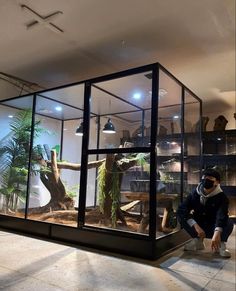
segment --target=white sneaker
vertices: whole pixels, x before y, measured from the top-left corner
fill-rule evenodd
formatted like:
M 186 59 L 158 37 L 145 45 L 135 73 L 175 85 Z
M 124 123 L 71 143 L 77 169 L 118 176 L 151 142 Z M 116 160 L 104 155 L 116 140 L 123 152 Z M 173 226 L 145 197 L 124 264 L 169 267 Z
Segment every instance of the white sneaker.
M 219 250 L 220 257 L 221 256 L 226 258 L 230 258 L 231 256 L 231 255 L 230 251 L 226 249 L 226 245 L 225 242 L 221 242 L 221 246 Z
M 185 244 L 184 249 L 186 251 L 191 251 L 204 250 L 205 248 L 205 246 L 202 240 L 198 238 L 193 238 L 195 239 L 192 239 L 189 243 Z

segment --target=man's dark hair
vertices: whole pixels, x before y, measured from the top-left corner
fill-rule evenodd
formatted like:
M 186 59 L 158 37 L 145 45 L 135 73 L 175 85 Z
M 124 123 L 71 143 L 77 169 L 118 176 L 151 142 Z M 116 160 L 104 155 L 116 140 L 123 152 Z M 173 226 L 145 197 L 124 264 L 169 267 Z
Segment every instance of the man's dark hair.
M 220 176 L 219 172 L 216 171 L 216 170 L 209 168 L 210 169 L 206 169 L 203 173 L 204 176 L 210 176 L 216 178 L 216 181 L 217 179 L 220 183 Z

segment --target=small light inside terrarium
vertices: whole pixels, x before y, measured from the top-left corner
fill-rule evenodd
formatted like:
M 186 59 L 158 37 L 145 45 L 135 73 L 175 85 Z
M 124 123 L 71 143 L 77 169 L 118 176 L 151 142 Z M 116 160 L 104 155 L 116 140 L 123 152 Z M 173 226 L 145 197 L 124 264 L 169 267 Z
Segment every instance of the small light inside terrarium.
M 15 116 L 12 115 L 8 115 L 8 118 L 13 118 Z
M 141 97 L 141 93 L 137 92 L 133 94 L 133 98 L 137 100 L 139 100 Z
M 54 108 L 56 109 L 54 110 L 58 111 L 62 111 L 62 107 L 60 106 L 58 106 Z

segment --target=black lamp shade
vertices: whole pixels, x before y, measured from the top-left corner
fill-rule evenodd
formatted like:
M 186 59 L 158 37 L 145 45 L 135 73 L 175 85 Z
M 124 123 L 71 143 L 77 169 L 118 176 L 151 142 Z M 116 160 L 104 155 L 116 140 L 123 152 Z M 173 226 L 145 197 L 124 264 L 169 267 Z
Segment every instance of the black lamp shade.
M 115 126 L 114 128 L 113 122 L 112 124 L 110 117 L 107 122 L 104 126 L 103 131 L 104 133 L 108 133 L 111 134 L 116 133 Z
M 75 135 L 80 136 L 84 135 L 83 134 L 83 125 L 82 121 L 80 125 L 76 130 Z

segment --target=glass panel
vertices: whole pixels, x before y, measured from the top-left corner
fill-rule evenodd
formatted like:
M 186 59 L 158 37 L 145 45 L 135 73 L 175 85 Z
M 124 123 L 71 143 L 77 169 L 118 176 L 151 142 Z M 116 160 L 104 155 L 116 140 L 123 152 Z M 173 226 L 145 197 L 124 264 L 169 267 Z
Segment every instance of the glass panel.
M 148 146 L 150 139 L 150 116 L 152 81 L 151 72 L 142 73 L 98 83 L 92 85 L 91 98 L 91 113 L 97 116 L 96 122 L 99 127 L 99 144 L 98 148 L 117 148 L 126 142 L 130 142 L 130 147 L 135 146 Z M 98 137 L 97 132 L 94 132 L 94 127 L 90 127 L 90 141 L 89 148 L 93 148 L 97 141 Z M 113 128 L 114 125 L 115 130 L 108 132 L 104 129 Z
M 234 131 L 230 132 L 226 135 L 226 154 L 229 155 L 236 155 L 236 133 L 235 131 L 233 132 Z
M 62 224 L 77 227 L 78 215 L 78 201 L 80 177 L 80 167 L 83 129 L 79 136 L 77 130 L 83 118 L 83 110 L 79 108 L 84 97 L 83 90 L 83 84 L 78 86 L 69 87 L 58 92 L 58 90 L 44 93 L 47 97 L 37 96 L 35 124 L 34 153 L 36 157 L 31 174 L 30 187 L 30 194 L 28 214 L 28 219 L 38 220 L 46 222 Z M 62 91 L 64 95 L 63 103 L 59 103 L 62 98 Z M 80 95 L 72 94 L 80 92 Z M 68 100 L 69 105 L 65 104 Z M 55 97 L 55 100 L 50 99 Z
M 25 217 L 25 210 L 27 191 L 29 156 L 31 133 L 32 111 L 33 96 L 28 96 L 0 103 L 0 122 L 1 126 L 0 137 L 0 212 L 10 216 Z
M 226 132 L 219 132 L 215 131 L 217 132 L 204 132 L 203 135 L 203 153 L 206 155 L 224 155 L 231 154 L 235 152 L 234 148 L 236 143 L 236 139 L 235 136 L 227 136 Z
M 78 84 L 80 85 L 67 86 L 69 87 L 61 88 L 56 90 L 52 90 L 44 92 L 39 96 L 41 96 L 56 101 L 53 103 L 57 102 L 61 105 L 63 103 L 70 106 L 72 108 L 74 107 L 78 109 L 83 109 L 84 107 L 83 102 L 84 104 L 84 98 L 83 100 L 84 94 L 84 84 Z M 70 113 L 73 112 L 72 110 Z
M 221 187 L 230 200 L 229 209 L 229 213 L 230 217 L 235 218 L 236 216 L 236 196 L 234 195 L 236 188 L 236 166 L 235 162 L 236 146 L 236 130 L 229 130 L 225 131 L 204 132 L 203 135 L 203 164 L 204 169 L 207 168 L 213 168 L 217 170 L 220 174 L 221 178 Z
M 107 228 L 129 232 L 137 232 L 141 234 L 148 234 L 149 189 L 149 154 L 140 153 L 128 154 L 118 154 L 100 155 L 97 157 L 94 155 L 89 156 L 89 165 L 87 185 L 86 210 L 85 223 L 88 225 L 103 228 Z
M 184 148 L 185 166 L 187 169 L 187 174 L 184 178 L 184 196 L 188 195 L 196 187 L 199 182 L 200 178 L 200 171 L 201 167 L 200 160 L 201 151 L 200 130 L 200 104 L 198 100 L 187 90 L 185 90 L 185 98 L 184 117 L 185 115 L 184 124 L 185 133 L 184 140 Z M 202 119 L 202 125 L 204 131 L 205 129 L 207 120 L 204 116 Z
M 160 70 L 159 78 L 159 97 L 158 120 L 157 145 L 156 144 L 157 160 L 157 186 L 156 190 L 157 194 L 157 228 L 156 237 L 158 238 L 177 230 L 176 211 L 180 200 L 181 190 L 181 130 L 181 86 L 176 81 Z

